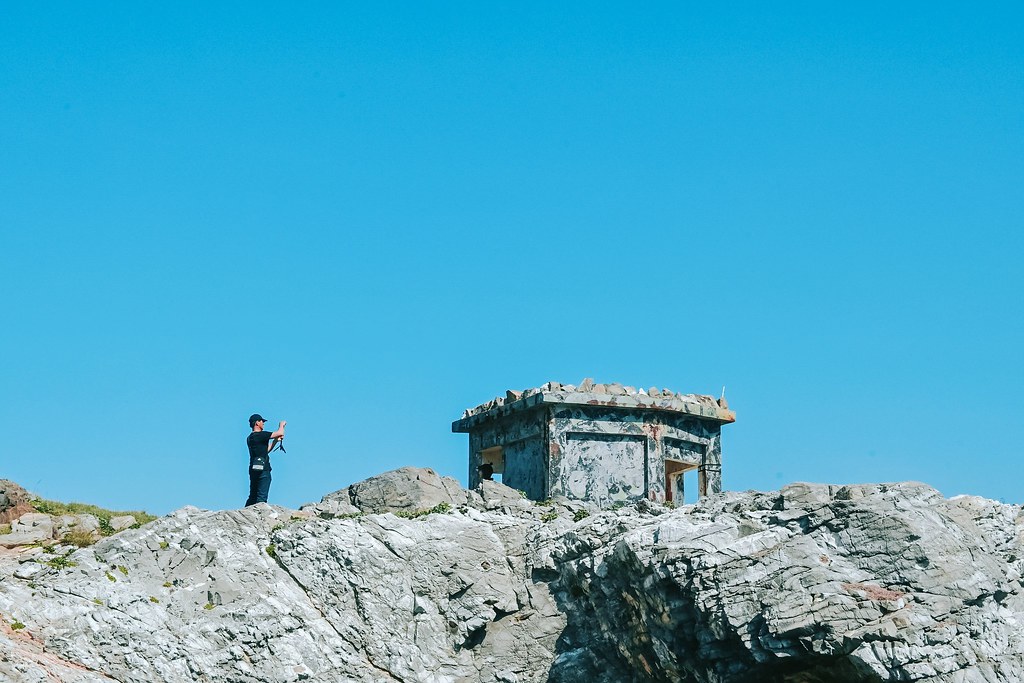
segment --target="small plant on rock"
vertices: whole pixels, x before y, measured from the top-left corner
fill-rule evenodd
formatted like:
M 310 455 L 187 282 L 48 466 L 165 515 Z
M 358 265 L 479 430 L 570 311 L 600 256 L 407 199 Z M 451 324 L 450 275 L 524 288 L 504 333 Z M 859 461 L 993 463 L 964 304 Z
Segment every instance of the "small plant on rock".
M 77 563 L 69 559 L 71 552 L 70 550 L 67 554 L 55 557 L 49 560 L 45 564 L 49 567 L 60 570 L 77 566 Z
M 110 572 L 106 572 L 105 575 L 108 580 L 112 582 L 116 582 L 117 580 Z
M 25 628 L 25 624 L 24 624 L 19 621 L 14 621 L 11 625 L 12 630 L 13 630 L 17 631 Z
M 554 520 L 558 518 L 558 512 L 553 510 L 543 514 L 541 517 L 541 521 L 545 522 L 549 522 Z
M 159 599 L 154 596 L 149 596 L 149 601 L 152 603 L 157 604 L 159 603 Z
M 91 601 L 95 604 L 98 605 L 103 605 L 103 603 L 101 599 L 99 598 L 95 598 Z
M 443 514 L 451 512 L 451 505 L 447 502 L 442 502 L 429 509 L 417 511 L 400 510 L 394 513 L 396 516 L 407 519 L 417 519 L 432 514 Z
M 590 513 L 585 509 L 578 509 L 574 514 L 574 522 L 578 522 L 588 517 Z
M 206 610 L 210 610 L 214 609 L 215 605 L 213 603 L 209 602 L 204 605 L 204 609 Z
M 117 566 L 117 568 L 123 575 L 127 576 L 129 572 L 127 568 L 124 566 Z
M 276 552 L 276 548 L 275 544 L 270 544 L 265 549 L 267 554 L 272 558 L 276 559 L 277 557 Z

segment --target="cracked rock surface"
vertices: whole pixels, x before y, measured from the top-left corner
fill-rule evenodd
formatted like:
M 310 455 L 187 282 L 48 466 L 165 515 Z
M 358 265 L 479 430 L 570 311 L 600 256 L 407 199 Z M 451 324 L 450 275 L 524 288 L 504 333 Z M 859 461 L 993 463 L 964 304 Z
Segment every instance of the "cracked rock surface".
M 207 511 L 187 507 L 138 529 L 126 530 L 83 549 L 18 554 L 0 562 L 0 681 L 391 681 L 528 682 L 692 681 L 696 683 L 927 681 L 931 683 L 998 683 L 1024 680 L 1023 518 L 1020 507 L 972 497 L 945 498 L 926 485 L 911 483 L 849 486 L 794 484 L 772 493 L 726 493 L 674 510 L 647 503 L 607 511 L 561 500 L 539 505 L 492 481 L 470 492 L 426 469 L 402 468 L 340 491 L 298 511 L 260 504 L 243 510 Z

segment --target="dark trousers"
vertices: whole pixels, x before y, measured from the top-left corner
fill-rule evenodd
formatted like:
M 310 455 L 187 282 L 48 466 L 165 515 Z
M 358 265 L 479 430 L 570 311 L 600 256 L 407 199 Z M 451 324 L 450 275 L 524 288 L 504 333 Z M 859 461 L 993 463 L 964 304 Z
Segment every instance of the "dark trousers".
M 272 477 L 270 470 L 249 470 L 250 489 L 248 498 L 245 504 L 246 507 L 259 502 L 267 502 Z

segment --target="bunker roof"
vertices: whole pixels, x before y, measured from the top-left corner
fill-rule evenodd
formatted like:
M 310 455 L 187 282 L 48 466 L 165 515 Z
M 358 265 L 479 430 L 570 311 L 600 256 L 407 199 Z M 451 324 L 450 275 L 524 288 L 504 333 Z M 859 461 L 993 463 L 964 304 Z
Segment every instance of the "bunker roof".
M 508 390 L 504 397 L 497 397 L 474 408 L 467 409 L 459 420 L 452 423 L 452 431 L 462 433 L 470 431 L 479 424 L 543 404 L 560 404 L 665 411 L 685 414 L 721 423 L 735 422 L 735 413 L 729 409 L 724 397 L 719 399 L 706 395 L 675 393 L 668 389 L 638 389 L 616 383 L 610 384 L 596 384 L 589 378 L 576 385 L 548 382 L 541 386 L 520 391 Z

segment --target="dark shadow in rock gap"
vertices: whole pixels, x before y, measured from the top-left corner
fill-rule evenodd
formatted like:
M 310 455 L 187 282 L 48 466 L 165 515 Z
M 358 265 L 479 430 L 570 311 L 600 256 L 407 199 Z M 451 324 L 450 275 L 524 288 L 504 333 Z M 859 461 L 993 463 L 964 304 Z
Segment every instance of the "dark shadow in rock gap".
M 788 658 L 756 666 L 739 676 L 730 678 L 728 683 L 880 683 L 885 680 L 872 671 L 856 664 L 845 656 L 806 655 L 798 657 Z

